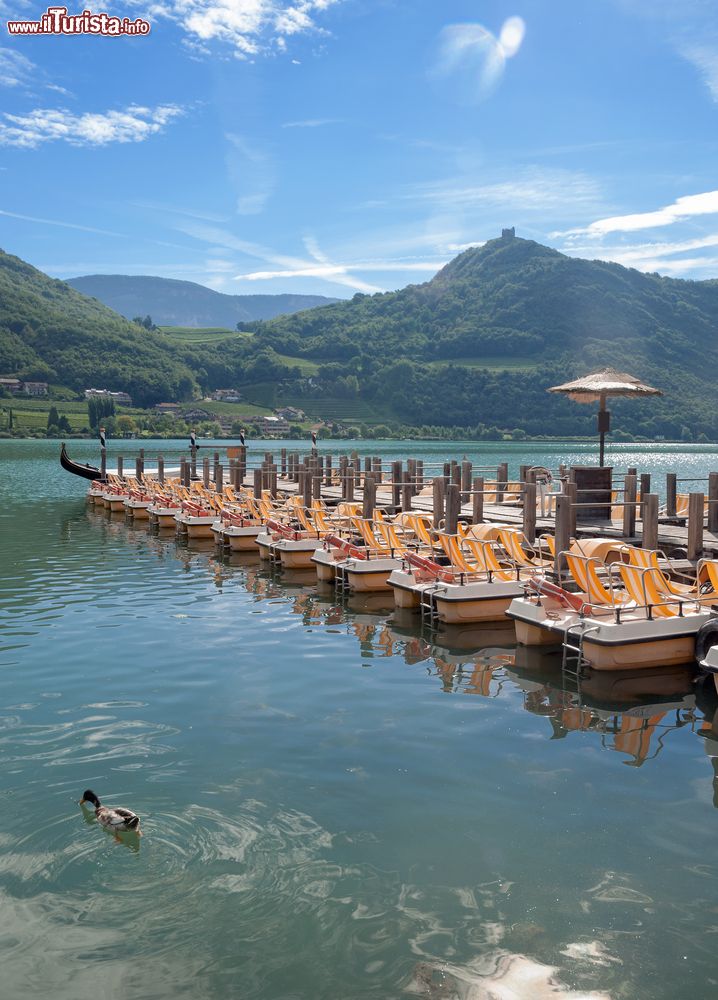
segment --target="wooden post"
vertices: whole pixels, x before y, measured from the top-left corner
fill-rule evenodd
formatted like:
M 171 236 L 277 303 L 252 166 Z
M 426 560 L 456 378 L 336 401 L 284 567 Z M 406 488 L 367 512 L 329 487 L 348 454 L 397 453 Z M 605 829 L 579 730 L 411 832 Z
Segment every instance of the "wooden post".
M 338 472 L 341 491 L 341 496 L 342 500 L 348 500 L 347 491 L 347 478 L 348 462 L 346 456 L 339 456 L 338 468 Z
M 281 474 L 282 478 L 286 478 L 287 472 L 287 450 L 284 446 L 280 451 Z
M 704 493 L 692 492 L 689 495 L 688 518 L 688 532 L 687 555 L 689 560 L 695 561 L 703 557 L 703 530 L 704 508 Z
M 190 468 L 186 458 L 182 457 L 181 462 L 181 479 L 182 485 L 186 488 L 190 488 Z
M 570 537 L 575 537 L 576 533 L 577 509 L 576 505 L 578 501 L 577 498 L 578 496 L 576 483 L 572 481 L 568 483 L 566 494 L 570 501 L 569 527 Z
M 464 458 L 461 464 L 461 487 L 462 495 L 461 499 L 462 505 L 468 501 L 468 494 L 471 489 L 472 467 L 472 463 Z
M 497 482 L 496 499 L 497 503 L 502 503 L 506 489 L 506 484 L 508 480 L 508 463 L 501 463 L 497 469 Z
M 383 478 L 382 461 L 381 457 L 375 456 L 372 459 L 372 470 L 376 481 L 379 485 L 381 483 Z
M 557 581 L 560 582 L 563 569 L 564 558 L 560 554 L 570 548 L 570 497 L 566 494 L 557 496 L 555 518 L 555 544 L 556 554 L 554 564 L 554 573 Z
M 458 484 L 451 482 L 446 489 L 446 508 L 445 531 L 451 534 L 456 534 L 461 503 L 460 498 L 460 489 Z
M 316 467 L 312 473 L 312 495 L 314 500 L 321 500 L 321 492 L 323 473 L 321 467 Z
M 635 503 L 636 499 L 636 475 L 630 474 L 625 476 L 624 485 L 624 493 L 623 498 L 624 502 L 623 513 L 623 536 L 627 538 L 631 538 L 635 535 L 636 509 Z
M 523 532 L 528 542 L 533 544 L 536 536 L 536 484 L 532 481 L 525 481 L 523 487 Z
M 106 479 L 107 469 L 107 448 L 101 448 L 101 463 L 100 467 L 101 475 L 101 479 L 104 480 Z
M 642 525 L 642 548 L 648 550 L 654 550 L 658 548 L 658 495 L 648 493 L 644 495 L 642 503 L 643 514 Z
M 362 514 L 365 519 L 372 519 L 374 510 L 376 505 L 376 485 L 372 474 L 368 471 L 364 477 L 363 500 Z
M 521 483 L 526 482 L 527 476 L 528 471 L 530 467 L 529 465 L 520 465 L 519 470 L 519 479 Z
M 210 479 L 210 462 L 209 457 L 204 457 L 202 461 L 202 473 L 203 485 L 206 490 L 209 487 Z
M 459 488 L 459 490 L 461 489 L 462 477 L 462 471 L 461 466 L 457 463 L 453 461 L 451 472 L 451 482 Z
M 401 491 L 403 478 L 402 465 L 402 461 L 394 461 L 391 468 L 392 486 L 392 506 L 398 508 L 401 501 Z
M 448 461 L 443 463 L 443 477 L 445 480 L 445 486 L 451 481 L 451 474 L 452 466 L 450 461 Z
M 164 457 L 160 454 L 157 459 L 158 473 L 158 480 L 160 484 L 164 484 L 165 479 L 164 470 Z
M 667 473 L 666 478 L 666 515 L 669 517 L 676 517 L 677 489 L 677 473 Z
M 407 470 L 411 486 L 411 492 L 412 498 L 418 492 L 417 485 L 417 464 L 415 459 L 407 459 Z
M 197 480 L 197 448 L 196 444 L 190 446 L 190 473 L 192 480 Z M 194 436 L 192 439 L 194 440 Z
M 416 462 L 416 472 L 417 486 L 419 491 L 423 488 L 424 484 L 424 464 L 423 460 L 418 459 Z
M 238 465 L 239 463 L 238 476 L 239 486 L 242 486 L 246 477 L 247 467 L 247 450 L 246 446 L 239 446 L 239 454 Z
M 223 493 L 223 465 L 220 463 L 218 463 L 215 470 L 215 479 L 214 483 L 215 489 L 215 493 Z
M 707 530 L 711 533 L 718 534 L 718 473 L 709 473 L 708 501 Z
M 256 499 L 261 499 L 262 495 L 262 469 L 258 467 L 253 470 L 253 491 Z
M 120 479 L 124 478 L 123 471 L 123 456 L 117 456 L 117 474 Z
M 213 462 L 213 473 L 212 480 L 216 483 L 217 478 L 218 474 L 219 460 L 219 453 L 215 451 Z
M 278 468 L 276 464 L 272 464 L 270 468 L 270 491 L 272 499 L 276 500 L 277 496 L 277 492 Z
M 438 529 L 444 518 L 444 507 L 445 485 L 445 480 L 443 476 L 438 476 L 433 479 L 433 520 L 434 528 Z
M 332 483 L 332 457 L 330 453 L 325 456 L 325 482 L 326 486 L 331 487 Z
M 651 490 L 651 474 L 641 474 L 640 479 L 640 488 L 641 496 L 647 495 Z
M 345 466 L 345 472 L 346 494 L 345 498 L 347 502 L 354 502 L 355 479 L 354 468 L 350 463 Z
M 484 496 L 483 497 L 484 485 L 484 476 L 474 478 L 473 482 L 472 513 L 472 523 L 478 524 L 483 522 Z
M 407 470 L 403 475 L 402 498 L 402 511 L 410 511 L 412 506 L 413 489 L 411 477 L 411 473 Z
M 135 460 L 135 476 L 138 482 L 142 482 L 142 459 L 138 456 Z

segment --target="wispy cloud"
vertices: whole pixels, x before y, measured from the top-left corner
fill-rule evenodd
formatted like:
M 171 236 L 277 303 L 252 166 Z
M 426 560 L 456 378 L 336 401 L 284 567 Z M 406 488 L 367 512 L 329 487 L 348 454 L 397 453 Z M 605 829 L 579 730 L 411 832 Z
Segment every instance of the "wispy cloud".
M 273 160 L 267 152 L 243 136 L 235 134 L 227 134 L 226 138 L 229 144 L 229 149 L 226 156 L 226 162 L 229 178 L 237 194 L 236 210 L 239 215 L 255 215 L 262 212 L 275 187 L 275 170 Z
M 302 257 L 283 254 L 268 247 L 245 240 L 226 230 L 189 221 L 178 221 L 177 228 L 182 232 L 210 246 L 214 255 L 224 258 L 224 251 L 232 250 L 272 266 L 239 272 L 233 278 L 237 281 L 261 281 L 277 279 L 286 280 L 298 278 L 320 278 L 351 289 L 368 293 L 382 291 L 381 287 L 364 280 L 360 275 L 364 273 L 392 272 L 423 273 L 429 276 L 443 266 L 448 258 L 438 254 L 431 258 L 404 258 L 336 260 L 322 250 L 314 236 L 308 235 L 303 240 L 307 255 Z
M 464 23 L 447 25 L 440 33 L 438 56 L 430 74 L 437 79 L 448 78 L 451 82 L 453 94 L 461 99 L 471 101 L 481 100 L 491 92 L 502 77 L 507 59 L 517 54 L 522 44 L 526 29 L 523 19 L 514 15 L 505 21 L 497 37 L 489 29 L 478 23 Z
M 718 213 L 718 190 L 680 197 L 671 204 L 653 211 L 629 214 L 600 219 L 593 222 L 587 227 L 552 233 L 553 237 L 585 235 L 599 237 L 616 232 L 631 232 L 667 226 L 694 217 Z
M 58 93 L 64 96 L 73 96 L 69 90 L 57 84 L 47 81 L 47 77 L 44 71 L 34 63 L 23 53 L 15 49 L 0 48 L 0 87 L 17 88 L 26 91 L 32 91 L 44 89 Z
M 679 50 L 683 56 L 696 66 L 711 94 L 714 101 L 718 102 L 718 39 L 716 39 L 712 46 L 707 44 L 688 44 L 681 46 Z
M 281 128 L 315 128 L 333 124 L 338 124 L 342 120 L 334 118 L 322 118 L 318 119 L 310 119 L 286 122 L 282 124 Z
M 602 200 L 601 187 L 596 179 L 580 171 L 531 167 L 518 170 L 509 179 L 482 183 L 468 182 L 466 177 L 457 177 L 416 185 L 401 196 L 406 200 L 431 202 L 440 206 L 466 209 L 470 207 L 484 207 L 507 208 L 514 212 L 569 210 L 575 213 L 580 207 L 597 206 Z
M 13 87 L 24 85 L 30 81 L 34 68 L 32 61 L 19 51 L 11 49 L 0 48 L 0 86 Z
M 103 113 L 86 113 L 76 114 L 66 109 L 37 109 L 24 115 L 3 114 L 0 124 L 0 144 L 30 149 L 36 148 L 48 142 L 63 141 L 76 146 L 100 146 L 116 142 L 121 143 L 140 142 L 159 132 L 171 121 L 184 113 L 182 108 L 175 105 L 160 106 L 153 109 L 132 105 L 122 111 L 110 111 Z
M 718 102 L 718 25 L 714 0 L 682 0 L 678 3 L 673 0 L 613 0 L 632 13 L 662 24 L 666 39 L 679 54 L 697 69 L 714 101 Z
M 0 209 L 0 216 L 4 216 L 10 218 L 40 224 L 54 226 L 96 234 L 108 236 L 125 238 L 124 234 L 93 227 L 63 221 L 37 217 L 27 215 L 3 210 Z
M 299 34 L 322 31 L 316 18 L 340 0 L 162 0 L 152 8 L 152 16 L 169 18 L 185 31 L 189 45 L 203 52 L 210 53 L 210 43 L 220 43 L 230 48 L 236 57 L 244 59 L 251 58 L 272 50 L 284 51 L 287 47 L 286 39 Z M 134 0 L 135 5 L 146 5 L 145 0 Z

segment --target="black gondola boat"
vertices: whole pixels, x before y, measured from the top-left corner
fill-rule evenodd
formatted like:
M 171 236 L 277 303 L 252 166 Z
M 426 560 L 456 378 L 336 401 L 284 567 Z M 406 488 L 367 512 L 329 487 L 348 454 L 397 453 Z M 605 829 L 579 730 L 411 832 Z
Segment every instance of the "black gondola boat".
M 70 459 L 67 453 L 64 441 L 61 447 L 60 460 L 60 464 L 65 471 L 83 478 L 94 481 L 102 478 L 102 473 L 100 469 L 86 464 L 77 463 Z

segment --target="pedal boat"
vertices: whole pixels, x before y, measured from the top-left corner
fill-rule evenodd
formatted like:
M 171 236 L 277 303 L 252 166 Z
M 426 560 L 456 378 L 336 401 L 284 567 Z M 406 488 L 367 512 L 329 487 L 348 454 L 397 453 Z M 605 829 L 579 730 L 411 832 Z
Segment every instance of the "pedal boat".
M 417 553 L 405 553 L 403 564 L 391 573 L 389 583 L 394 592 L 396 607 L 420 610 L 430 618 L 448 625 L 474 624 L 504 622 L 506 612 L 514 598 L 523 595 L 527 573 L 518 569 L 507 569 L 497 565 L 496 569 L 466 572 L 451 566 L 444 566 Z
M 262 531 L 262 524 L 256 519 L 237 512 L 225 510 L 221 515 L 219 520 L 214 523 L 212 530 L 217 544 L 228 547 L 231 552 L 256 552 L 256 539 Z
M 131 492 L 124 504 L 125 512 L 134 520 L 149 520 L 149 508 L 152 503 L 151 497 L 138 493 Z
M 104 485 L 91 485 L 87 492 L 86 497 L 88 503 L 93 506 L 103 506 L 103 494 L 105 487 Z
M 255 541 L 263 560 L 281 564 L 284 569 L 313 569 L 311 557 L 323 541 L 314 533 L 295 526 L 297 522 L 291 523 L 282 522 L 274 518 L 267 518 L 262 529 L 257 535 Z
M 175 518 L 180 509 L 179 504 L 171 502 L 165 498 L 157 498 L 147 509 L 148 516 L 151 525 L 155 525 L 161 530 L 176 530 L 177 526 Z
M 596 670 L 626 670 L 686 664 L 693 659 L 697 632 L 718 610 L 710 605 L 718 600 L 717 593 L 677 596 L 663 592 L 660 572 L 653 567 L 645 568 L 617 563 L 623 589 L 614 588 L 609 576 L 608 587 L 598 576 L 598 561 L 574 557 L 583 573 L 584 590 L 575 594 L 543 578 L 527 581 L 527 594 L 512 601 L 506 615 L 514 621 L 518 643 L 528 646 L 564 646 L 564 652 L 578 660 L 579 667 L 589 666 Z
M 197 503 L 185 501 L 179 510 L 175 511 L 174 521 L 175 520 L 177 533 L 191 539 L 206 539 L 213 538 L 212 528 L 218 516 Z
M 368 556 L 368 551 L 356 538 L 344 538 L 334 533 L 329 533 L 322 540 L 321 545 L 316 548 L 311 557 L 311 563 L 315 566 L 318 582 L 334 583 L 337 565 L 351 559 L 365 560 Z
M 106 487 L 103 493 L 103 501 L 105 509 L 115 513 L 120 512 L 124 512 L 125 506 L 125 502 L 129 497 L 129 492 L 118 488 Z

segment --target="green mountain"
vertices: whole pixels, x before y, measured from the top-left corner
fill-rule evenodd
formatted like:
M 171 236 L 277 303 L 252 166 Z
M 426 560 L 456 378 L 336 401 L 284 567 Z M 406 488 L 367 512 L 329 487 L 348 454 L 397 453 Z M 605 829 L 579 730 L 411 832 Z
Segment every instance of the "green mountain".
M 652 435 L 704 434 L 718 438 L 718 416 L 713 413 L 714 372 L 718 363 L 718 281 L 683 281 L 640 272 L 616 264 L 572 258 L 529 240 L 504 237 L 460 254 L 428 282 L 381 295 L 356 295 L 350 300 L 318 310 L 245 326 L 254 332 L 256 347 L 263 345 L 282 354 L 324 361 L 318 377 L 326 382 L 359 374 L 362 399 L 390 402 L 395 418 L 410 424 L 517 427 L 531 433 L 592 433 L 595 421 L 591 409 L 544 393 L 547 386 L 607 363 L 629 371 L 666 390 L 666 399 L 640 403 L 613 401 L 613 408 L 622 418 L 613 425 Z
M 62 281 L 54 280 L 18 258 L 0 251 L 0 373 L 13 373 L 23 378 L 58 382 L 78 390 L 94 386 L 127 391 L 139 402 L 190 397 L 197 386 L 194 371 L 170 344 L 126 320 L 95 300 L 85 297 Z
M 458 426 L 489 438 L 505 432 L 562 436 L 594 433 L 596 409 L 545 393 L 547 387 L 606 363 L 630 372 L 663 389 L 666 397 L 644 401 L 612 401 L 615 430 L 653 437 L 718 440 L 718 412 L 713 403 L 718 350 L 718 281 L 693 282 L 646 274 L 614 264 L 570 258 L 531 241 L 505 237 L 459 255 L 428 282 L 390 293 L 367 295 L 286 316 L 244 324 L 242 331 L 202 343 L 143 328 L 16 258 L 0 253 L 0 373 L 50 380 L 78 389 L 94 385 L 127 390 L 139 404 L 186 399 L 212 388 L 237 385 L 248 403 L 298 406 L 311 416 L 357 424 L 391 423 L 435 434 Z
M 105 275 L 90 275 L 67 279 L 67 283 L 84 294 L 95 298 L 128 319 L 149 314 L 157 325 L 200 328 L 219 327 L 234 329 L 238 322 L 267 319 L 332 303 L 339 300 L 318 295 L 277 294 L 273 295 L 231 295 L 218 292 L 194 282 L 149 276 Z
M 460 254 L 425 284 L 409 286 L 399 291 L 370 296 L 360 295 L 317 312 L 304 313 L 250 326 L 263 341 L 282 353 L 323 359 L 352 357 L 360 347 L 365 355 L 374 351 L 384 358 L 400 355 L 419 361 L 521 357 L 535 361 L 586 364 L 605 362 L 650 364 L 659 371 L 666 362 L 680 361 L 680 368 L 700 372 L 718 352 L 718 282 L 677 280 L 631 270 L 616 264 L 572 258 L 534 242 L 516 238 L 501 238 Z

